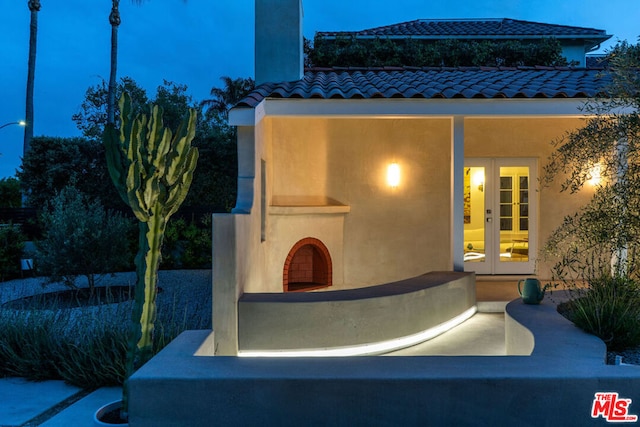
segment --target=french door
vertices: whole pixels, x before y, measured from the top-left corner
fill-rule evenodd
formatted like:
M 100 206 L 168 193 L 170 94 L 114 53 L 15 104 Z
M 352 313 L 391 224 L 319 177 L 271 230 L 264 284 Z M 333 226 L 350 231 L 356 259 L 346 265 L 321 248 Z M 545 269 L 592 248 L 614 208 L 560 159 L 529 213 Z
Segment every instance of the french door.
M 464 263 L 465 271 L 474 271 L 478 274 L 529 274 L 534 273 L 537 235 L 537 159 L 519 158 L 474 158 L 465 160 L 464 176 Z

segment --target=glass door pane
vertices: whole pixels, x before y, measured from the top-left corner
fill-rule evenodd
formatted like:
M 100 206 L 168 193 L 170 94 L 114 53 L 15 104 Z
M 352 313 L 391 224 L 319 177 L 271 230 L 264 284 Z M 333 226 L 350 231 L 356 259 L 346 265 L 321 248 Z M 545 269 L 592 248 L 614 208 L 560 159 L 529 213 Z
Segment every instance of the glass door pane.
M 529 167 L 524 166 L 499 167 L 500 194 L 499 199 L 500 225 L 499 239 L 500 251 L 499 262 L 529 262 Z
M 473 271 L 477 274 L 530 274 L 535 271 L 536 237 L 537 233 L 536 218 L 537 207 L 536 203 L 537 163 L 536 159 L 520 158 L 466 158 L 465 163 L 464 174 L 464 271 Z
M 465 167 L 464 186 L 464 262 L 482 263 L 486 262 L 485 225 L 485 167 Z

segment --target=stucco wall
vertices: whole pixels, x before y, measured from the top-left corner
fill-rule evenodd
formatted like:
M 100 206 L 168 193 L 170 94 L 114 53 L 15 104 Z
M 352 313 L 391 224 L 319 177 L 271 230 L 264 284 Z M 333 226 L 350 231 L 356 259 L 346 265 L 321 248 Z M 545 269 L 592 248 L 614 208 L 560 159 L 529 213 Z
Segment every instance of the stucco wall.
M 263 257 L 260 252 L 260 229 L 261 225 L 260 200 L 260 160 L 263 148 L 261 140 L 255 140 L 254 127 L 238 127 L 239 174 L 238 179 L 238 200 L 232 214 L 213 214 L 212 233 L 213 279 L 212 288 L 213 300 L 212 309 L 213 327 L 216 331 L 214 347 L 218 355 L 237 355 L 237 300 L 253 284 L 260 282 L 263 275 Z
M 252 224 L 251 246 L 262 255 L 253 258 L 251 272 L 244 284 L 245 292 L 281 292 L 283 266 L 289 250 L 300 239 L 312 236 L 323 241 L 332 255 L 334 289 L 366 286 L 400 280 L 430 271 L 451 269 L 451 118 L 423 118 L 418 119 L 267 117 L 256 127 L 256 174 L 260 173 L 260 161 L 264 159 L 266 171 L 264 241 L 259 240 L 260 192 L 257 182 L 253 214 L 259 214 Z M 551 142 L 583 122 L 577 118 L 466 118 L 465 123 L 465 157 L 525 157 L 538 159 L 538 176 L 542 175 L 546 160 L 553 150 Z M 563 217 L 574 212 L 590 198 L 592 191 L 588 188 L 576 195 L 560 193 L 558 184 L 538 191 L 538 248 L 542 248 L 548 236 L 561 222 Z M 322 213 L 282 214 L 282 209 L 275 211 L 271 205 L 282 205 L 281 200 L 296 197 L 308 197 L 322 202 L 309 202 L 347 207 Z M 396 161 L 401 167 L 401 182 L 398 188 L 390 188 L 386 182 L 386 167 Z M 550 277 L 549 263 L 538 263 L 537 272 L 542 279 Z
M 498 119 L 465 119 L 465 157 L 493 157 L 497 158 L 516 157 L 536 158 L 538 162 L 538 177 L 543 177 L 543 168 L 554 149 L 552 143 L 568 131 L 579 127 L 585 122 L 578 118 L 525 118 L 509 119 L 502 118 Z M 538 187 L 538 248 L 541 249 L 548 237 L 556 227 L 560 225 L 564 217 L 575 212 L 593 196 L 593 189 L 586 185 L 578 194 L 560 193 L 560 178 L 553 186 L 542 188 Z M 550 278 L 550 263 L 540 259 L 535 272 L 543 279 Z
M 566 58 L 569 63 L 573 62 L 577 63 L 575 65 L 579 67 L 585 67 L 586 61 L 586 57 L 585 46 L 581 45 L 571 44 L 565 42 L 562 46 L 562 55 Z
M 269 132 L 264 135 L 268 154 L 270 184 L 267 192 L 269 201 L 287 196 L 304 196 L 327 197 L 351 208 L 344 216 L 343 253 L 331 249 L 336 243 L 329 240 L 328 244 L 334 263 L 343 263 L 343 278 L 338 277 L 337 287 L 351 287 L 378 284 L 415 276 L 433 270 L 451 269 L 450 238 L 451 123 L 449 119 L 337 119 L 313 118 L 268 118 Z M 326 219 L 320 219 L 305 231 L 301 230 L 297 220 L 268 215 L 265 249 L 269 252 L 267 287 L 275 292 L 281 289 L 283 264 L 292 242 L 323 232 Z M 401 184 L 396 188 L 390 188 L 386 182 L 386 168 L 390 162 L 397 162 L 401 169 Z

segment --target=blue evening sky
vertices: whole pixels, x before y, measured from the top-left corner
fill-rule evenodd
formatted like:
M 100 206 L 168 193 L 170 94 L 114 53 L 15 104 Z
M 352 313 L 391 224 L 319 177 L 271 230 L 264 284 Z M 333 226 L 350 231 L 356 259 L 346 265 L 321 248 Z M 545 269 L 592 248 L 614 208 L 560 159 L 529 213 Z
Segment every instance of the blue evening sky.
M 188 85 L 190 94 L 198 101 L 208 98 L 211 87 L 221 86 L 220 76 L 253 77 L 253 42 L 254 0 L 149 0 L 138 6 L 127 0 L 121 0 L 122 24 L 120 28 L 118 76 L 132 76 L 152 96 L 164 79 Z M 304 35 L 311 39 L 316 31 L 357 30 L 418 19 L 471 18 L 509 18 L 603 29 L 613 35 L 612 44 L 618 39 L 636 43 L 640 32 L 640 4 L 635 0 L 471 0 L 445 1 L 408 0 L 304 0 Z M 39 16 L 35 93 L 34 135 L 63 136 L 81 136 L 70 118 L 79 108 L 88 87 L 109 78 L 110 27 L 108 22 L 111 0 L 41 0 L 42 6 Z M 24 115 L 30 14 L 25 0 L 2 0 L 3 23 L 0 35 L 0 125 L 22 119 Z M 0 130 L 0 178 L 14 176 L 22 151 L 23 128 L 12 124 Z

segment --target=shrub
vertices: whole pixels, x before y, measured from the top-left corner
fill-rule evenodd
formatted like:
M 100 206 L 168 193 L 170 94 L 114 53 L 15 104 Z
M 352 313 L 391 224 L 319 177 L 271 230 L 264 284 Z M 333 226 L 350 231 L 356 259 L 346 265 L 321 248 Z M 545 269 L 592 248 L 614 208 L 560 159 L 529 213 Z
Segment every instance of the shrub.
M 233 129 L 220 128 L 207 137 L 195 139 L 193 144 L 199 149 L 199 166 L 194 174 L 191 188 L 184 203 L 184 207 L 208 206 L 217 212 L 229 212 L 236 204 L 238 165 L 236 137 Z
M 590 280 L 586 288 L 573 288 L 569 291 L 571 296 L 570 301 L 563 307 L 565 316 L 583 330 L 597 336 L 605 342 L 608 350 L 622 350 L 640 345 L 640 286 L 634 281 L 624 277 L 613 277 L 609 275 L 605 275 Z
M 69 319 L 66 315 L 50 311 L 17 311 L 2 309 L 0 313 L 0 376 L 17 376 L 37 381 L 49 379 L 60 379 L 54 362 L 58 356 L 60 348 L 60 334 L 56 332 L 57 327 Z
M 39 273 L 46 275 L 49 283 L 62 281 L 68 286 L 74 288 L 76 277 L 82 275 L 87 277 L 90 289 L 94 288 L 96 278 L 105 274 L 132 268 L 131 264 L 132 256 L 128 238 L 134 227 L 132 221 L 126 219 L 119 213 L 105 210 L 97 200 L 90 200 L 74 187 L 66 187 L 53 199 L 49 207 L 42 213 L 42 221 L 44 228 L 44 238 L 37 242 L 36 265 Z
M 212 241 L 211 220 L 211 216 L 203 216 L 200 221 L 187 221 L 182 218 L 171 220 L 168 225 L 165 234 L 164 244 L 162 250 L 162 268 L 169 269 L 206 269 L 211 268 L 212 256 Z
M 20 181 L 17 179 L 12 177 L 0 179 L 0 207 L 7 208 L 17 208 L 21 207 L 21 200 Z
M 55 302 L 47 303 L 41 300 L 28 308 L 19 310 L 0 308 L 0 376 L 18 376 L 33 380 L 61 379 L 72 385 L 86 389 L 94 389 L 105 386 L 121 386 L 124 376 L 131 303 L 114 304 L 105 306 L 66 310 L 57 308 Z M 153 354 L 158 352 L 184 330 L 210 328 L 210 302 L 194 303 L 191 295 L 176 295 L 168 300 L 157 321 L 154 337 Z
M 103 206 L 116 207 L 123 207 L 124 204 L 111 184 L 106 166 L 104 146 L 100 142 L 81 138 L 43 137 L 32 138 L 30 148 L 23 158 L 21 167 L 17 174 L 26 197 L 26 206 L 38 208 L 45 207 L 55 195 L 60 193 L 65 187 L 73 185 L 90 198 L 99 200 Z
M 488 40 L 474 41 L 451 39 L 432 41 L 418 40 L 410 38 L 397 40 L 382 38 L 359 39 L 348 35 L 329 38 L 322 35 L 315 35 L 313 47 L 306 46 L 307 64 L 316 67 L 356 67 L 404 66 L 419 67 L 498 66 L 549 65 L 547 66 L 567 65 L 567 60 L 562 55 L 562 46 L 557 39 L 547 38 L 537 42 L 532 42 L 513 40 Z
M 20 264 L 25 244 L 25 238 L 19 227 L 9 224 L 2 224 L 0 227 L 0 281 L 11 279 L 19 276 L 21 268 Z

